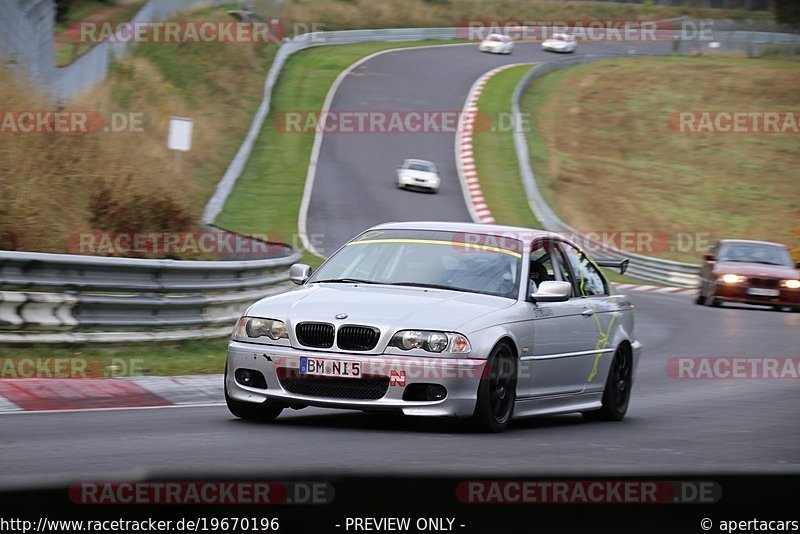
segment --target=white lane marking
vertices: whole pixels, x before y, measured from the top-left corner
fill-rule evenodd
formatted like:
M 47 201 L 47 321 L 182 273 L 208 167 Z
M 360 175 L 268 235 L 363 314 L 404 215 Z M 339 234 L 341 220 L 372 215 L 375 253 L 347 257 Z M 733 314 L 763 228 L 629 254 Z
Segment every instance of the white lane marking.
M 182 408 L 191 408 L 212 407 L 227 406 L 224 402 L 222 403 L 188 404 L 174 405 L 153 406 L 135 407 L 117 407 L 95 408 L 86 408 L 78 409 L 26 411 L 25 410 L 17 411 L 0 412 L 0 416 L 7 415 L 45 414 L 77 413 L 84 412 L 128 411 L 135 410 L 175 409 Z
M 536 64 L 534 63 L 514 63 L 496 67 L 484 73 L 471 86 L 460 116 L 455 142 L 455 155 L 457 171 L 465 202 L 473 222 L 480 223 L 494 223 L 495 219 L 492 214 L 483 197 L 476 171 L 472 141 L 474 132 L 475 118 L 479 110 L 477 106 L 482 92 L 491 77 L 500 72 L 513 67 Z
M 0 396 L 0 413 L 8 411 L 18 411 L 22 410 L 22 408 L 3 396 Z
M 305 184 L 298 217 L 298 233 L 304 248 L 314 255 L 324 259 L 327 257 L 317 251 L 308 237 L 307 228 L 307 216 L 316 175 L 319 156 L 324 135 L 324 130 L 316 132 L 309 163 Z M 339 87 L 346 77 L 357 67 L 378 56 L 389 53 L 410 51 L 433 48 L 460 46 L 474 46 L 474 43 L 452 43 L 448 44 L 415 46 L 404 46 L 399 43 L 400 47 L 379 51 L 364 57 L 352 64 L 340 73 L 334 81 L 327 94 L 320 113 L 322 117 L 329 112 L 332 102 Z

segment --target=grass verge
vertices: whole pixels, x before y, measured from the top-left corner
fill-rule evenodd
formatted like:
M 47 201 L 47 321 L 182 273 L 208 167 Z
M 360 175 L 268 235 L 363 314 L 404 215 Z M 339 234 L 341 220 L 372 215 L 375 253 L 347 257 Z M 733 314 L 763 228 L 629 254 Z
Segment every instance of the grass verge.
M 501 117 L 508 117 L 511 111 L 512 96 L 516 86 L 524 75 L 532 66 L 528 65 L 509 68 L 493 76 L 486 84 L 481 94 L 478 104 L 479 111 L 491 120 L 486 129 L 473 135 L 473 147 L 477 172 L 485 199 L 498 224 L 517 226 L 528 228 L 543 228 L 530 208 L 519 171 L 517 155 L 513 138 L 513 130 L 509 128 L 508 121 L 502 122 Z M 605 275 L 612 281 L 619 283 L 641 283 L 641 281 L 604 268 Z
M 0 352 L 0 378 L 16 378 L 32 371 L 31 365 L 53 372 L 56 368 L 58 358 L 72 363 L 62 363 L 62 375 L 70 372 L 66 369 L 86 369 L 77 377 L 113 377 L 149 375 L 154 376 L 167 376 L 223 373 L 227 350 L 227 337 L 217 339 L 191 340 L 180 342 L 135 344 L 120 346 L 56 347 L 45 345 L 18 347 L 4 346 Z M 39 363 L 22 364 L 21 360 L 32 360 Z
M 287 112 L 319 112 L 331 85 L 341 72 L 356 61 L 372 53 L 383 50 L 430 44 L 443 44 L 443 41 L 410 43 L 368 43 L 319 47 L 305 50 L 293 55 L 287 62 L 273 92 L 270 114 L 259 136 L 246 166 L 217 221 L 222 227 L 242 233 L 262 232 L 266 230 L 281 236 L 288 243 L 302 250 L 298 236 L 297 223 L 314 137 L 313 133 L 283 133 L 276 118 Z M 315 266 L 320 265 L 321 259 L 306 253 L 303 261 Z
M 800 226 L 800 170 L 797 166 L 797 134 L 681 133 L 668 126 L 670 114 L 677 111 L 795 111 L 798 102 L 795 89 L 800 83 L 800 61 L 788 59 L 755 59 L 724 57 L 668 57 L 660 58 L 633 58 L 580 66 L 551 73 L 536 81 L 524 96 L 521 108 L 535 119 L 529 138 L 533 167 L 544 196 L 560 217 L 581 231 L 609 231 L 644 232 L 655 236 L 653 246 L 640 253 L 696 263 L 708 243 L 725 236 L 778 241 L 797 248 L 797 230 Z

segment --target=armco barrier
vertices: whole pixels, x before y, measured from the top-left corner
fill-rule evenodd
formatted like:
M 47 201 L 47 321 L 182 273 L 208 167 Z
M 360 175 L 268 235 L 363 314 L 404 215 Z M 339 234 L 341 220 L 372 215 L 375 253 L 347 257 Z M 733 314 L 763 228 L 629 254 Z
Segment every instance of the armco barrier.
M 233 324 L 249 304 L 264 296 L 288 290 L 288 267 L 302 256 L 288 248 L 282 257 L 244 261 L 191 261 L 114 258 L 37 253 L 0 251 L 0 342 L 13 343 L 126 342 L 220 337 L 229 333 Z

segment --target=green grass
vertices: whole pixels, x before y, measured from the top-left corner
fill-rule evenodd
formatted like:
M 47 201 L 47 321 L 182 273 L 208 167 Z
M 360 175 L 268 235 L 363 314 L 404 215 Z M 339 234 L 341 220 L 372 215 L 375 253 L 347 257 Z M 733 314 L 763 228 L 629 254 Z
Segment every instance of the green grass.
M 532 65 L 509 68 L 493 76 L 485 86 L 478 103 L 479 110 L 492 121 L 487 128 L 473 136 L 473 146 L 477 172 L 485 199 L 498 224 L 517 226 L 528 228 L 543 228 L 531 209 L 526 196 L 519 171 L 517 155 L 513 140 L 513 133 L 509 128 L 501 126 L 500 117 L 511 112 L 511 99 L 516 86 Z M 609 269 L 602 269 L 610 281 L 617 283 L 641 283 L 641 281 Z M 523 122 L 519 127 L 527 127 Z
M 287 61 L 272 95 L 271 110 L 246 166 L 217 221 L 220 226 L 242 233 L 268 232 L 280 235 L 286 242 L 299 246 L 297 223 L 314 137 L 313 133 L 285 133 L 278 131 L 275 118 L 286 112 L 319 112 L 331 85 L 339 73 L 358 60 L 377 51 L 404 47 L 445 43 L 438 42 L 396 43 L 371 43 L 318 47 L 298 52 Z M 303 261 L 316 267 L 321 263 L 321 259 L 306 252 Z
M 53 369 L 56 364 L 55 359 L 68 359 L 75 363 L 69 365 L 75 368 L 86 368 L 79 376 L 94 377 L 110 377 L 147 375 L 154 376 L 166 376 L 200 374 L 214 374 L 223 372 L 227 351 L 227 337 L 218 339 L 196 340 L 165 343 L 151 343 L 99 346 L 68 347 L 43 345 L 22 347 L 4 346 L 0 351 L 0 378 L 14 378 L 14 372 L 9 369 L 16 369 L 16 374 L 29 371 L 31 363 L 24 365 L 14 365 L 21 360 L 31 360 L 40 369 Z
M 549 74 L 536 81 L 522 99 L 521 108 L 533 117 L 533 129 L 528 136 L 532 165 L 545 200 L 570 225 L 582 231 L 592 230 L 650 232 L 664 237 L 669 246 L 641 253 L 695 263 L 706 248 L 698 245 L 687 250 L 676 246 L 680 237 L 697 236 L 709 242 L 728 236 L 784 242 L 790 247 L 799 245 L 792 231 L 800 222 L 800 173 L 797 166 L 796 134 L 689 134 L 676 132 L 667 125 L 671 113 L 684 110 L 763 111 L 795 110 L 798 101 L 795 89 L 800 81 L 800 60 L 779 58 L 757 59 L 726 57 L 677 57 L 633 58 L 574 67 Z
M 524 74 L 533 67 L 528 65 L 509 68 L 493 76 L 486 85 L 479 99 L 478 107 L 483 117 L 487 117 L 491 122 L 486 129 L 473 135 L 473 146 L 477 173 L 485 199 L 498 224 L 508 225 L 539 229 L 543 228 L 531 210 L 528 202 L 519 171 L 518 161 L 513 138 L 513 132 L 502 122 L 501 117 L 508 117 L 511 111 L 511 102 L 514 89 Z

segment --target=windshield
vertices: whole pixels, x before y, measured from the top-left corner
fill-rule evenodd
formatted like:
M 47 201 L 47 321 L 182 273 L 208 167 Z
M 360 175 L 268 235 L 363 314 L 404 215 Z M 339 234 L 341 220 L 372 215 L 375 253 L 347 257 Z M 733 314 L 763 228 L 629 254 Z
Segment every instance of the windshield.
M 513 298 L 517 298 L 521 260 L 521 242 L 510 239 L 501 240 L 492 236 L 434 231 L 392 231 L 371 231 L 348 243 L 317 271 L 309 282 L 338 281 L 342 280 L 395 285 L 408 285 L 455 290 Z
M 418 162 L 412 162 L 407 165 L 407 169 L 417 171 L 421 171 L 428 172 L 432 171 L 432 166 L 429 164 Z
M 793 263 L 788 253 L 783 247 L 775 245 L 751 244 L 725 244 L 722 248 L 718 256 L 718 261 L 759 263 L 792 267 Z

